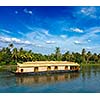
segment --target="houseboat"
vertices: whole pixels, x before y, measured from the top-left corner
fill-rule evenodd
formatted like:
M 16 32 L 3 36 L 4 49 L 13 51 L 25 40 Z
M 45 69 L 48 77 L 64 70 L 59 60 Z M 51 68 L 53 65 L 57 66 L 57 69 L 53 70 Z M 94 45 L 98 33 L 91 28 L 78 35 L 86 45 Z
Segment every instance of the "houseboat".
M 54 73 L 69 72 L 78 72 L 80 69 L 80 65 L 77 63 L 65 61 L 36 61 L 32 62 L 25 62 L 21 64 L 22 63 L 18 63 L 17 66 L 17 70 L 13 73 L 18 74 L 35 74 L 50 73 Z

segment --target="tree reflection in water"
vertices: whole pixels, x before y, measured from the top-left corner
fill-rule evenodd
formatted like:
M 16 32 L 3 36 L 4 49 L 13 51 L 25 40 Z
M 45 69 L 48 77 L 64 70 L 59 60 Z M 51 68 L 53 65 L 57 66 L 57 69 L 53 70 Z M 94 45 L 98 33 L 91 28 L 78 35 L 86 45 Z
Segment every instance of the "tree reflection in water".
M 73 73 L 52 74 L 51 76 L 50 74 L 44 75 L 28 76 L 15 76 L 14 74 L 7 72 L 1 72 L 0 75 L 0 92 L 9 92 L 9 93 L 13 92 L 16 93 L 14 92 L 20 93 L 18 92 L 25 93 L 30 93 L 28 92 L 35 93 L 54 93 L 58 92 L 63 93 L 81 93 L 98 93 L 96 92 L 100 93 L 100 67 L 99 65 L 97 66 L 86 66 L 82 67 L 80 72 L 78 73 L 73 72 Z
M 65 74 L 59 74 L 47 75 L 43 76 L 45 75 L 38 76 L 40 75 L 34 76 L 22 76 L 16 77 L 16 81 L 18 85 L 27 85 L 38 84 L 42 84 L 53 83 L 57 82 L 68 81 L 73 80 L 79 77 L 80 73 L 67 73 Z
M 100 67 L 98 66 L 83 66 L 81 70 L 82 77 L 83 81 L 87 79 L 89 79 L 94 75 L 96 77 L 98 75 L 96 74 L 100 72 Z
M 62 82 L 67 81 L 65 82 L 69 81 L 77 79 L 75 78 L 80 78 L 81 77 L 83 81 L 83 82 L 92 78 L 92 76 L 96 77 L 99 73 L 100 71 L 100 67 L 95 66 L 91 67 L 93 66 L 86 66 L 82 67 L 81 71 L 78 73 L 72 72 L 74 73 L 69 73 L 57 74 L 47 75 L 43 75 L 29 76 L 22 76 L 16 77 L 16 84 L 21 85 L 29 85 L 27 86 L 31 85 L 46 84 L 54 83 L 58 82 Z

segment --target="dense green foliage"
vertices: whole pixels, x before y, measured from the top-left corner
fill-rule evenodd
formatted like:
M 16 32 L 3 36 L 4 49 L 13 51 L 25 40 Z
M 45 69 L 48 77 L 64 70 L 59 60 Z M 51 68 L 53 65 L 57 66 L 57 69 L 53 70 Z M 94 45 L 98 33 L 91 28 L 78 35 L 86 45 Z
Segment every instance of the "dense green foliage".
M 100 63 L 100 54 L 95 54 L 97 53 L 92 54 L 90 51 L 86 52 L 85 48 L 84 50 L 83 48 L 81 53 L 76 52 L 75 54 L 74 52 L 70 53 L 71 52 L 67 51 L 63 54 L 61 54 L 60 49 L 59 47 L 56 47 L 56 49 L 54 53 L 48 55 L 44 55 L 39 53 L 33 53 L 32 50 L 27 51 L 22 48 L 18 49 L 13 47 L 15 46 L 12 44 L 10 44 L 9 47 L 3 48 L 0 50 L 0 65 L 13 65 L 18 63 L 16 62 L 18 62 L 22 63 L 20 62 L 35 61 L 71 61 L 76 62 L 82 64 L 80 63 L 87 64 L 91 64 Z

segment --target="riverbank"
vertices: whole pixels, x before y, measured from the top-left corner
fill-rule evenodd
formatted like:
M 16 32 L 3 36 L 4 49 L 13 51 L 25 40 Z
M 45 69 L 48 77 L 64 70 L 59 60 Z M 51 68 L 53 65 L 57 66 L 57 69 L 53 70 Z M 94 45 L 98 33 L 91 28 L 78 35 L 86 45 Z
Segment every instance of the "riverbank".
M 88 66 L 86 67 L 91 66 L 98 66 L 99 68 L 100 64 L 100 63 L 96 64 L 80 64 L 80 66 L 84 67 Z
M 17 67 L 17 65 L 4 65 L 0 66 L 0 71 L 15 71 Z
M 15 71 L 17 67 L 17 65 L 4 65 L 0 66 L 0 71 Z M 88 67 L 95 66 L 100 67 L 100 63 L 98 64 L 80 64 L 81 67 Z

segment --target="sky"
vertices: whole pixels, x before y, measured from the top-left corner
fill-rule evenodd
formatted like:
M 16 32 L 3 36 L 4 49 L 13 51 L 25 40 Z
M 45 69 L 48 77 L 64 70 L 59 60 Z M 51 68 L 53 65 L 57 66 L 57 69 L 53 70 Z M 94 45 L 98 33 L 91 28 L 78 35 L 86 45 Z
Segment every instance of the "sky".
M 81 52 L 81 51 L 84 47 L 87 51 L 91 51 L 93 53 L 100 53 L 100 7 L 98 6 L 50 6 L 8 6 L 10 7 L 4 6 L 0 6 L 0 48 L 5 47 L 6 47 L 11 43 L 13 43 L 15 48 L 16 47 L 18 48 L 22 47 L 27 50 L 32 50 L 33 52 L 45 54 L 49 54 L 54 52 L 56 47 L 60 47 L 61 52 L 64 53 L 67 51 L 74 52 Z

